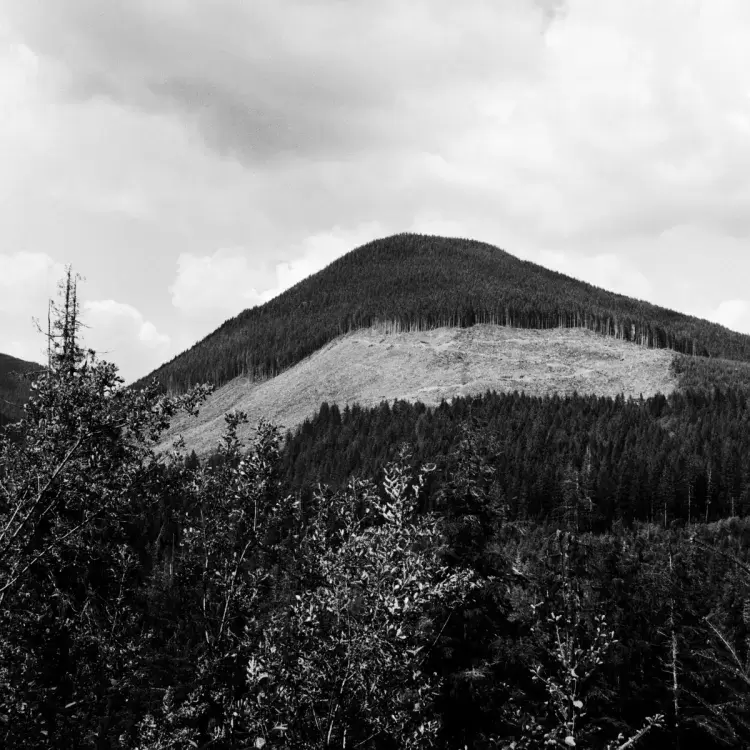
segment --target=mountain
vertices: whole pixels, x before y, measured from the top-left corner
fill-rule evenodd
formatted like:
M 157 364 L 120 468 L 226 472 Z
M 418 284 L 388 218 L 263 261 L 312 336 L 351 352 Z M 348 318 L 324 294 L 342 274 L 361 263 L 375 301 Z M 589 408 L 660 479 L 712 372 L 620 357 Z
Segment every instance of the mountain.
M 25 380 L 18 375 L 42 369 L 39 364 L 18 359 L 9 355 L 0 353 L 0 426 L 17 420 L 22 414 L 22 406 L 29 396 L 30 390 L 29 380 Z
M 245 311 L 152 374 L 169 392 L 181 392 L 192 384 L 209 381 L 219 387 L 196 419 L 176 419 L 168 440 L 181 433 L 189 447 L 204 455 L 214 448 L 223 430 L 226 411 L 246 410 L 252 425 L 262 416 L 291 430 L 315 413 L 322 402 L 368 406 L 399 399 L 437 405 L 444 399 L 477 395 L 491 390 L 539 395 L 585 393 L 611 397 L 668 394 L 678 386 L 678 375 L 671 363 L 679 354 L 700 355 L 703 361 L 716 363 L 709 378 L 703 368 L 689 370 L 702 383 L 727 376 L 730 361 L 750 362 L 750 338 L 715 324 L 607 291 L 518 258 L 493 246 L 471 240 L 404 234 L 373 241 L 356 249 L 264 305 Z
M 361 246 L 262 306 L 243 311 L 198 343 L 152 373 L 168 392 L 181 392 L 196 383 L 209 381 L 219 386 L 241 375 L 257 382 L 284 372 L 340 335 L 380 324 L 393 331 L 423 331 L 443 326 L 466 327 L 482 322 L 527 329 L 584 328 L 655 348 L 668 348 L 677 352 L 750 361 L 750 338 L 718 325 L 604 290 L 518 258 L 488 244 L 469 240 L 408 234 L 399 234 Z

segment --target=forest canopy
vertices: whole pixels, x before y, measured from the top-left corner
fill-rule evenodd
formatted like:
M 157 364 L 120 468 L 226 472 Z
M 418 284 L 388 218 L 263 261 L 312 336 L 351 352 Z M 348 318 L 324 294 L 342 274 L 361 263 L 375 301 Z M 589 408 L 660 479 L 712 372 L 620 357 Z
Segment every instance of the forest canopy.
M 0 427 L 17 420 L 23 415 L 23 405 L 28 398 L 30 391 L 30 381 L 23 376 L 41 369 L 41 365 L 22 360 L 0 353 Z

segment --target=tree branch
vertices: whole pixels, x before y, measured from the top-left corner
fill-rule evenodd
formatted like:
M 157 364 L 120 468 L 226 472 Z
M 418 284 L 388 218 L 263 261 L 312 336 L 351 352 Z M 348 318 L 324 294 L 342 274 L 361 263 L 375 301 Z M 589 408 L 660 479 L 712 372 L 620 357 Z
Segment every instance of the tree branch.
M 54 481 L 60 474 L 70 461 L 74 453 L 80 446 L 83 440 L 82 435 L 76 441 L 56 468 L 43 487 L 38 492 L 36 497 L 33 501 L 29 510 L 22 522 L 16 528 L 13 533 L 8 539 L 4 547 L 0 552 L 0 556 L 6 553 L 15 539 L 26 525 L 33 512 L 41 503 L 43 497 L 49 489 Z M 0 535 L 0 542 L 4 539 L 19 512 L 22 506 L 22 502 L 19 502 L 11 517 Z M 52 507 L 51 502 L 39 516 L 40 521 Z

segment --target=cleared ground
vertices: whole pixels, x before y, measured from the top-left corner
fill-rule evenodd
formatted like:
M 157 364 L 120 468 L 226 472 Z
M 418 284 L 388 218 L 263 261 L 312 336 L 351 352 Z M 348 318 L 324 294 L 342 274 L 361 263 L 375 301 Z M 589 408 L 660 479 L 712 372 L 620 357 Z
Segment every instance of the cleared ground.
M 188 450 L 195 449 L 199 456 L 211 451 L 221 439 L 226 411 L 238 409 L 247 412 L 251 422 L 244 435 L 249 437 L 261 416 L 290 430 L 316 412 L 323 400 L 343 406 L 356 402 L 367 407 L 398 398 L 433 405 L 456 396 L 481 394 L 489 389 L 501 392 L 523 391 L 530 395 L 567 394 L 625 395 L 635 397 L 671 392 L 677 384 L 669 369 L 673 356 L 671 351 L 648 349 L 581 329 L 528 330 L 489 325 L 478 325 L 467 329 L 444 328 L 418 333 L 384 334 L 376 329 L 361 330 L 336 339 L 299 364 L 271 380 L 256 384 L 240 377 L 218 389 L 202 409 L 198 418 L 177 418 L 163 447 L 167 448 L 180 433 L 184 437 Z

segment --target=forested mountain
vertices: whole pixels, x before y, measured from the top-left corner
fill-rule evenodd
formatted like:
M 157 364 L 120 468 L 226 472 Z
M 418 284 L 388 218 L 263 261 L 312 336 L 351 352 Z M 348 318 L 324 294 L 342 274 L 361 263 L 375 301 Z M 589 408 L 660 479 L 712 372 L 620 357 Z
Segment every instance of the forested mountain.
M 152 373 L 167 391 L 179 393 L 196 383 L 209 381 L 218 386 L 242 374 L 256 380 L 272 377 L 297 363 L 340 334 L 379 323 L 392 330 L 420 330 L 444 326 L 469 326 L 482 322 L 526 328 L 582 327 L 651 347 L 669 348 L 682 353 L 750 361 L 750 337 L 708 322 L 604 290 L 515 257 L 491 245 L 470 240 L 399 233 L 361 246 L 262 306 L 244 311 L 188 350 Z
M 9 355 L 0 353 L 0 426 L 19 419 L 22 413 L 21 407 L 26 401 L 29 395 L 30 389 L 29 381 L 20 376 L 26 373 L 41 370 L 40 365 L 15 358 Z

